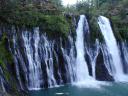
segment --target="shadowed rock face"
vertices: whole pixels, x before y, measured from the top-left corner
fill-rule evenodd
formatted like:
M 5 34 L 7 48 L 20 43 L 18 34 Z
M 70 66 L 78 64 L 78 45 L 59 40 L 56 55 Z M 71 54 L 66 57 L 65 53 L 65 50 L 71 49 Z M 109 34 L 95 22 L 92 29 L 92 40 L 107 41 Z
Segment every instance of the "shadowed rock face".
M 108 72 L 107 68 L 106 68 L 104 63 L 103 54 L 101 50 L 100 50 L 99 54 L 97 58 L 96 65 L 96 79 L 102 81 L 114 81 L 113 77 L 111 76 L 110 75 Z

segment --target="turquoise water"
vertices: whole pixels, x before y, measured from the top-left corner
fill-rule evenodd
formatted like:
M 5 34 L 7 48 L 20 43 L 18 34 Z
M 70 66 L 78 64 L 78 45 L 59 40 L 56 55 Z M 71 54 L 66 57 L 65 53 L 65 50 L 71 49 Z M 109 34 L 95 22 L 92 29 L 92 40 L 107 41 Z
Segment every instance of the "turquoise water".
M 99 87 L 101 88 L 86 88 L 84 87 L 82 88 L 70 85 L 67 85 L 55 88 L 44 89 L 39 91 L 32 91 L 30 92 L 30 96 L 128 96 L 128 84 L 124 83 L 109 83 L 109 85 L 104 86 L 106 85 Z

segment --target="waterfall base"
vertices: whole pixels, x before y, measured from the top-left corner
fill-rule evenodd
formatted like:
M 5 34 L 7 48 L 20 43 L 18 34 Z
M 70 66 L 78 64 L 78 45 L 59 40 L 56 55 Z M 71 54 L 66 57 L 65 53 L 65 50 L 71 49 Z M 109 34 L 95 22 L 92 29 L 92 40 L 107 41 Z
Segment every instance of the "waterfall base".
M 114 78 L 116 82 L 128 82 L 128 75 L 120 74 L 119 76 L 119 73 L 117 77 L 115 74 Z M 121 78 L 118 78 L 119 77 Z
M 102 88 L 100 87 L 104 85 L 107 86 L 110 84 L 108 82 L 100 81 L 98 81 L 92 78 L 89 79 L 84 81 L 79 82 L 75 82 L 71 85 L 74 85 L 81 88 Z

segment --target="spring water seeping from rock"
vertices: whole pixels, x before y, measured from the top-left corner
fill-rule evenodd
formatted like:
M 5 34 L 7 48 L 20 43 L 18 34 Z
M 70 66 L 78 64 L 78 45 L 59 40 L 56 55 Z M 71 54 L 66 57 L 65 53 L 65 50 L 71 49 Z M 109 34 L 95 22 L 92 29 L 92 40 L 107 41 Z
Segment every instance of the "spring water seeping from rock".
M 124 64 L 124 70 L 127 75 L 128 73 L 128 45 L 127 41 L 123 41 L 125 42 L 121 42 L 120 46 L 119 44 L 120 48 L 120 53 L 122 53 L 121 57 L 122 55 L 122 59 Z
M 44 50 L 43 51 L 43 58 L 45 62 L 46 66 L 46 70 L 48 78 L 48 87 L 53 87 L 57 85 L 56 80 L 54 76 L 54 67 L 53 63 L 54 65 L 53 58 L 54 46 L 54 42 L 52 42 L 48 41 L 47 37 L 46 36 L 42 36 L 43 39 L 42 39 L 44 42 L 43 46 L 41 46 L 41 50 L 40 51 Z
M 38 53 L 38 49 L 40 38 L 39 33 L 39 29 L 37 28 L 35 28 L 34 31 L 33 35 L 32 33 L 27 31 L 23 32 L 22 31 L 22 36 L 24 43 L 24 48 L 25 48 L 24 50 L 27 56 L 28 64 L 28 72 L 29 70 L 28 77 L 28 81 L 29 79 L 28 84 L 29 82 L 28 87 L 30 90 L 35 89 L 35 90 L 40 88 L 41 87 L 41 83 L 44 81 L 41 80 L 42 74 L 41 64 L 40 59 Z
M 5 93 L 6 91 L 4 84 L 4 78 L 2 78 L 3 72 L 2 68 L 0 66 L 0 85 L 1 83 L 0 88 L 0 93 L 1 91 Z
M 96 78 L 96 64 L 97 58 L 99 54 L 100 44 L 99 45 L 99 41 L 100 40 L 96 39 L 95 44 L 91 47 L 87 48 L 89 47 L 85 46 L 86 47 L 86 51 L 90 59 L 92 71 L 92 75 L 95 80 Z
M 20 38 L 18 38 L 18 36 L 19 34 L 16 34 L 15 30 L 13 30 L 13 48 L 11 48 L 12 53 L 15 61 L 15 66 L 16 70 L 17 78 L 22 89 L 25 85 L 30 90 L 38 90 L 42 88 L 51 87 L 57 86 L 57 83 L 55 77 L 55 69 L 54 71 L 55 63 L 55 59 L 57 64 L 58 64 L 58 55 L 54 49 L 55 42 L 53 41 L 49 41 L 44 33 L 40 35 L 40 32 L 38 26 L 37 28 L 34 28 L 33 31 L 24 30 L 20 33 Z M 58 74 L 60 79 L 61 79 L 61 75 L 60 71 L 61 70 L 57 69 Z M 24 82 L 23 83 L 23 78 L 26 81 Z M 21 74 L 21 70 L 23 71 Z M 22 80 L 21 78 L 22 75 Z M 63 80 L 59 80 L 61 81 Z
M 72 37 L 70 36 L 68 36 L 68 40 L 70 45 L 69 51 L 65 49 L 61 46 L 61 48 L 65 62 L 68 64 L 64 65 L 68 67 L 67 68 L 68 74 L 67 74 L 69 78 L 71 84 L 72 83 L 74 82 L 76 78 L 76 74 L 75 73 L 76 70 L 75 59 L 76 61 L 75 52 L 76 54 L 75 49 L 75 45 Z

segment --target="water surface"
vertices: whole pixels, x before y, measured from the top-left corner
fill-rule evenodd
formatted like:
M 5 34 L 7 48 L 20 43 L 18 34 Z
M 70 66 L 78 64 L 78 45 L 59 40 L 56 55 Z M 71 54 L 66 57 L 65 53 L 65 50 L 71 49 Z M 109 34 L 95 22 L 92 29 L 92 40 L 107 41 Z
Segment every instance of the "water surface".
M 103 85 L 99 88 L 91 88 L 93 87 L 89 88 L 83 87 L 82 88 L 75 86 L 71 85 L 67 85 L 55 88 L 44 89 L 37 91 L 32 91 L 30 92 L 30 96 L 128 96 L 128 84 L 126 83 L 110 83 L 110 84 L 106 86 L 104 85 L 103 87 Z

